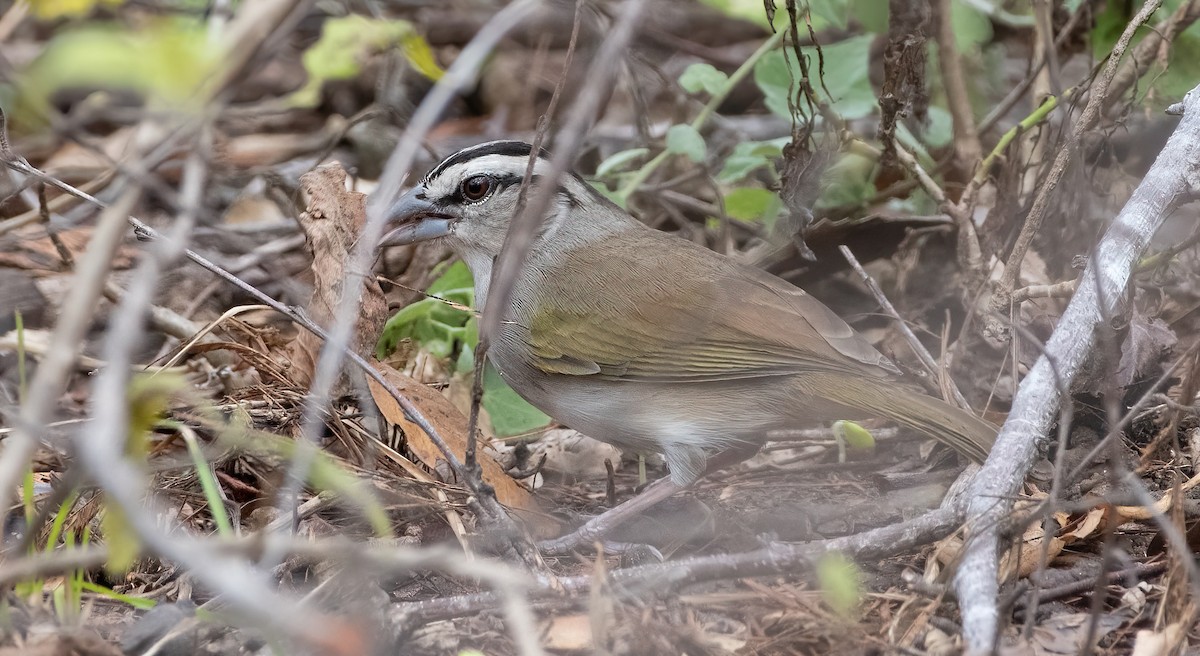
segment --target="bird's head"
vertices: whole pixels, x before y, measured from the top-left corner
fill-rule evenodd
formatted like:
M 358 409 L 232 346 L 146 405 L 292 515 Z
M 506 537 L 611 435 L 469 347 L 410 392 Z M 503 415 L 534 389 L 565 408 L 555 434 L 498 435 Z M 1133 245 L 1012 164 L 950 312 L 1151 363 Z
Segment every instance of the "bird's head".
M 532 148 L 530 144 L 517 141 L 493 141 L 462 150 L 446 158 L 389 208 L 387 230 L 381 246 L 401 245 L 445 237 L 452 249 L 471 260 L 472 254 L 490 259 L 498 256 L 516 207 Z M 608 233 L 616 226 L 622 226 L 632 219 L 575 174 L 568 172 L 562 176 L 537 234 L 540 239 L 556 234 L 562 242 L 573 242 Z M 546 152 L 540 152 L 534 161 L 530 189 L 526 195 L 531 201 L 547 179 L 552 164 Z

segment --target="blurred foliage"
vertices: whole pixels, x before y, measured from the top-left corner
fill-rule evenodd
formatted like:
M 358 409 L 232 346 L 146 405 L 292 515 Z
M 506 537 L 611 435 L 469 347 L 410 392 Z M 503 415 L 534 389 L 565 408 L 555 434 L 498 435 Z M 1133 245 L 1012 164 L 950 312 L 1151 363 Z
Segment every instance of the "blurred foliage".
M 106 500 L 100 513 L 100 525 L 104 543 L 108 551 L 108 558 L 105 564 L 105 569 L 110 575 L 117 577 L 128 571 L 135 563 L 141 547 L 138 535 L 124 511 L 119 505 Z
M 690 125 L 684 124 L 678 124 L 670 127 L 666 135 L 666 150 L 670 153 L 683 155 L 693 162 L 699 163 L 704 161 L 707 148 L 704 139 L 696 129 Z
M 129 90 L 143 96 L 149 104 L 187 110 L 189 101 L 213 71 L 221 52 L 209 39 L 199 23 L 181 19 L 157 19 L 135 28 L 116 23 L 96 22 L 64 29 L 50 39 L 41 53 L 18 77 L 16 113 L 19 120 L 28 126 L 45 125 L 48 121 L 50 100 L 56 92 L 68 88 L 110 91 Z
M 844 119 L 851 120 L 871 115 L 877 108 L 876 96 L 869 79 L 870 65 L 870 47 L 875 35 L 866 34 L 821 47 L 824 61 L 824 73 L 821 84 L 814 83 L 817 97 Z M 783 118 L 792 119 L 788 101 L 794 94 L 794 80 L 799 74 L 799 66 L 792 49 L 780 49 L 765 55 L 754 68 L 754 80 L 764 95 L 767 108 Z M 809 59 L 810 74 L 816 76 L 816 47 L 801 48 L 802 55 Z
M 1138 88 L 1140 99 L 1159 97 L 1170 102 L 1177 101 L 1195 86 L 1200 76 L 1200 23 L 1195 23 L 1178 35 L 1171 43 L 1165 67 L 1157 58 L 1151 63 Z M 1113 48 L 1130 19 L 1140 8 L 1139 4 L 1109 2 L 1105 4 L 1096 17 L 1096 22 L 1091 34 L 1092 52 L 1097 59 L 1104 59 Z M 1137 43 L 1153 30 L 1153 20 L 1160 20 L 1178 9 L 1186 0 L 1165 0 L 1149 25 L 1143 26 L 1136 32 L 1133 43 Z
M 844 618 L 852 619 L 863 595 L 861 576 L 858 568 L 853 561 L 840 553 L 831 552 L 822 556 L 817 562 L 816 573 L 824 602 L 835 612 Z
M 305 85 L 290 96 L 287 101 L 294 106 L 314 106 L 319 102 L 321 86 L 327 81 L 353 79 L 360 74 L 363 61 L 371 54 L 399 46 L 413 68 L 430 79 L 437 81 L 445 73 L 438 64 L 428 43 L 416 31 L 410 22 L 403 20 L 372 19 L 357 14 L 324 20 L 320 38 L 303 54 L 302 61 L 309 78 Z
M 134 457 L 134 462 L 143 462 L 147 453 L 149 435 L 159 424 L 166 415 L 173 397 L 191 388 L 181 374 L 169 372 L 160 372 L 156 374 L 142 374 L 134 376 L 129 382 L 126 393 L 128 407 L 129 431 L 126 446 L 126 454 Z
M 474 304 L 473 281 L 470 271 L 462 261 L 455 261 L 427 288 L 428 297 L 402 308 L 387 321 L 376 346 L 376 357 L 382 359 L 394 352 L 403 340 L 411 340 L 436 357 L 444 359 L 454 358 L 457 372 L 468 375 L 474 368 L 474 350 L 479 341 L 477 320 L 471 308 Z M 484 374 L 482 404 L 491 421 L 493 432 L 499 437 L 509 437 L 529 433 L 550 424 L 550 418 L 520 398 L 489 365 Z
M 39 19 L 48 20 L 69 17 L 79 17 L 90 13 L 96 7 L 116 7 L 122 4 L 125 0 L 30 0 L 30 6 L 34 15 Z

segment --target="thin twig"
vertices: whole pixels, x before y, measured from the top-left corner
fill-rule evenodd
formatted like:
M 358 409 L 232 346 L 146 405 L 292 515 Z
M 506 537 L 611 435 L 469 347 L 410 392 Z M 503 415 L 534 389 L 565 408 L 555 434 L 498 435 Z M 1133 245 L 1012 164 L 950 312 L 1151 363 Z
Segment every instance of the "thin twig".
M 524 212 L 512 219 L 499 257 L 493 270 L 492 280 L 480 325 L 480 334 L 490 337 L 496 335 L 509 306 L 517 277 L 533 245 L 533 237 L 537 227 L 542 221 L 552 199 L 557 192 L 558 181 L 570 168 L 590 123 L 596 117 L 596 107 L 604 95 L 617 69 L 619 59 L 633 38 L 645 0 L 626 0 L 616 23 L 599 50 L 586 76 L 589 83 L 572 105 L 564 124 L 555 141 L 555 150 L 548 171 L 542 176 L 546 183 L 538 188 Z
M 1106 103 L 1110 111 L 1117 106 L 1116 101 L 1139 80 L 1153 62 L 1158 60 L 1164 45 L 1170 45 L 1178 35 L 1200 19 L 1200 0 L 1190 0 L 1178 7 L 1172 15 L 1152 29 L 1144 31 L 1132 54 L 1113 78 Z
M 512 217 L 520 216 L 526 208 L 535 166 L 540 156 L 546 132 L 561 100 L 577 46 L 582 23 L 584 4 L 580 1 L 575 7 L 572 31 L 562 66 L 563 73 L 557 80 L 547 109 L 539 118 L 532 143 L 528 160 Z M 490 345 L 490 335 L 481 332 L 474 354 L 474 365 L 466 453 L 466 466 L 473 476 L 481 476 L 482 472 L 475 462 L 478 420 L 483 394 L 483 381 L 487 352 Z
M 1068 139 L 1060 148 L 1049 172 L 1041 186 L 1009 256 L 995 294 L 991 302 L 992 312 L 1001 313 L 1011 303 L 1012 295 L 1018 284 L 1023 259 L 1035 236 L 1039 231 L 1055 191 L 1077 151 L 1084 135 L 1090 131 L 1099 119 L 1109 91 L 1109 86 L 1117 72 L 1120 61 L 1138 28 L 1145 23 L 1161 4 L 1161 0 L 1148 0 L 1131 20 L 1114 46 L 1102 73 L 1090 89 L 1088 101 Z M 1004 328 L 993 324 L 990 332 L 1004 334 Z
M 887 557 L 940 539 L 958 529 L 963 517 L 958 510 L 945 508 L 931 511 L 914 519 L 840 538 L 799 544 L 773 542 L 760 549 L 738 554 L 720 554 L 614 570 L 609 573 L 608 584 L 618 588 L 625 594 L 648 598 L 669 594 L 688 586 L 711 581 L 783 574 L 793 575 L 810 572 L 819 557 L 827 553 L 839 553 L 847 557 L 865 561 Z M 500 601 L 495 593 L 483 593 L 399 605 L 394 615 L 405 624 L 414 625 L 473 614 L 496 607 Z M 559 605 L 564 595 L 583 600 L 596 582 L 592 574 L 572 577 L 561 577 L 552 582 L 540 581 L 528 590 L 529 597 L 537 599 L 552 599 Z
M 938 28 L 937 34 L 938 56 L 944 86 L 953 123 L 954 146 L 959 166 L 966 168 L 976 166 L 982 156 L 982 149 L 967 88 L 961 55 L 957 48 L 956 41 L 957 37 L 952 18 L 952 2 L 948 0 L 939 0 L 937 8 Z
M 892 317 L 901 333 L 930 375 L 939 376 L 940 369 L 937 362 L 908 326 L 907 322 L 903 319 L 874 279 L 868 274 L 846 245 L 840 245 L 839 249 L 843 256 L 863 281 L 876 301 L 887 314 Z M 952 379 L 947 378 L 947 382 L 954 400 L 960 407 L 969 411 L 971 407 Z

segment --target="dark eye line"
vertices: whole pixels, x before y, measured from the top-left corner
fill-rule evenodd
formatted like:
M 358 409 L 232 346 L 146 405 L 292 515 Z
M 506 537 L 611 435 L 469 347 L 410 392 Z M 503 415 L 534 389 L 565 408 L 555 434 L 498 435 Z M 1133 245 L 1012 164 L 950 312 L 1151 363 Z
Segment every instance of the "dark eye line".
M 464 179 L 455 189 L 452 195 L 443 202 L 450 203 L 470 204 L 471 203 L 479 202 L 483 199 L 470 199 L 465 196 L 463 192 L 463 187 L 465 183 L 477 177 L 488 177 L 494 186 L 487 195 L 491 195 L 499 192 L 513 185 L 519 185 L 523 178 L 522 176 L 511 174 L 494 175 L 488 174 L 477 174 Z

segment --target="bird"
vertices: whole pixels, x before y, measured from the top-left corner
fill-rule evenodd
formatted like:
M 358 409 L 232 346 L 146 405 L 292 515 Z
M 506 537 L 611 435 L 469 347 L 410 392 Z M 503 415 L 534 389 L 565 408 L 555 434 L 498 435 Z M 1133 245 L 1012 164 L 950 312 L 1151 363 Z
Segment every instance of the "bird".
M 650 504 L 694 483 L 717 463 L 751 456 L 772 431 L 838 420 L 882 417 L 924 433 L 974 461 L 984 461 L 998 430 L 991 423 L 903 383 L 900 370 L 831 309 L 801 289 L 762 270 L 642 223 L 572 171 L 559 176 L 544 218 L 536 228 L 530 252 L 513 283 L 511 299 L 485 356 L 504 380 L 525 400 L 566 426 L 629 451 L 661 454 L 669 468 L 669 481 Z M 472 271 L 477 307 L 484 307 L 534 146 L 520 141 L 494 141 L 460 150 L 441 161 L 388 208 L 381 247 L 441 239 Z M 550 156 L 540 149 L 533 160 L 532 185 L 552 185 Z

